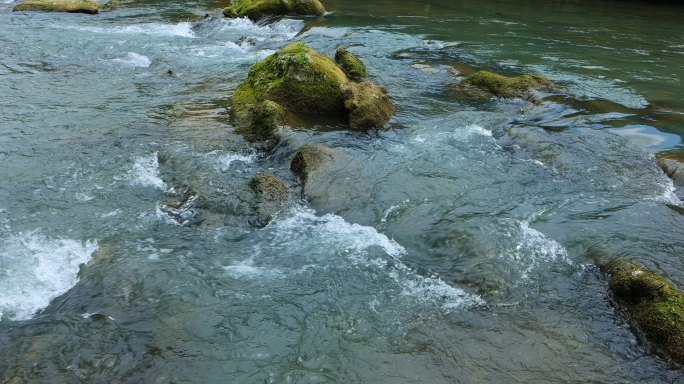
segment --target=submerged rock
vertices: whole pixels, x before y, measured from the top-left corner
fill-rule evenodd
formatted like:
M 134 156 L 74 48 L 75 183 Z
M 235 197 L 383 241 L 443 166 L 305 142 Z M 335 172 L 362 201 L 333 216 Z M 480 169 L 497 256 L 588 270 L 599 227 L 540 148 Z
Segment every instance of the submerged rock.
M 385 88 L 377 86 L 370 82 L 356 83 L 349 82 L 341 85 L 342 93 L 345 99 L 345 107 L 349 112 L 349 123 L 352 128 L 359 128 L 364 129 L 377 127 L 381 127 L 390 120 L 394 105 L 389 99 Z
M 303 193 L 312 206 L 320 213 L 335 213 L 346 212 L 352 207 L 358 206 L 370 198 L 368 187 L 368 178 L 361 163 L 349 153 L 341 149 L 329 147 L 317 144 L 308 144 L 297 150 L 289 168 L 301 179 Z
M 89 14 L 97 14 L 100 8 L 104 8 L 105 4 L 89 0 L 27 0 L 14 7 L 13 11 L 31 11 L 54 12 L 84 13 Z
M 524 98 L 530 96 L 533 89 L 553 88 L 554 84 L 545 77 L 540 75 L 525 75 L 511 78 L 486 71 L 479 71 L 467 77 L 463 82 L 488 91 L 497 96 L 504 98 Z
M 684 295 L 662 277 L 651 271 L 643 269 L 634 263 L 627 261 L 616 261 L 607 265 L 604 270 L 612 275 L 609 284 L 610 289 L 619 303 L 627 308 L 630 315 L 644 332 L 649 340 L 660 348 L 669 356 L 679 363 L 684 363 Z
M 293 112 L 340 115 L 349 115 L 351 126 L 366 128 L 378 127 L 387 122 L 393 108 L 384 88 L 377 87 L 371 83 L 353 84 L 331 58 L 320 54 L 300 42 L 290 44 L 252 67 L 246 80 L 238 86 L 233 95 L 233 105 L 230 112 L 231 119 L 238 128 L 238 133 L 257 140 L 267 140 L 272 138 L 283 114 L 280 108 Z
M 359 60 L 357 56 L 349 52 L 345 48 L 341 48 L 336 51 L 335 60 L 349 78 L 353 80 L 358 81 L 366 77 L 367 73 L 365 65 Z
M 264 17 L 273 16 L 296 15 L 303 15 L 320 16 L 325 13 L 325 9 L 319 0 L 290 0 L 286 1 L 282 0 L 232 0 L 229 6 L 225 8 L 223 12 L 225 16 L 230 18 L 247 17 L 252 20 L 256 21 Z

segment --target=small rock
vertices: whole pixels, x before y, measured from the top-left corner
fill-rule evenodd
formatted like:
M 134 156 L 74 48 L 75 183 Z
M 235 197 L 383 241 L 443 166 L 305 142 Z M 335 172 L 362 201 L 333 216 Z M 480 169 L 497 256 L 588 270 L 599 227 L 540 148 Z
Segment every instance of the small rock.
M 349 112 L 349 123 L 352 128 L 367 129 L 381 127 L 388 122 L 394 109 L 394 105 L 389 99 L 385 88 L 377 86 L 370 82 L 356 83 L 349 82 L 341 85 L 341 90 L 345 100 L 345 107 Z

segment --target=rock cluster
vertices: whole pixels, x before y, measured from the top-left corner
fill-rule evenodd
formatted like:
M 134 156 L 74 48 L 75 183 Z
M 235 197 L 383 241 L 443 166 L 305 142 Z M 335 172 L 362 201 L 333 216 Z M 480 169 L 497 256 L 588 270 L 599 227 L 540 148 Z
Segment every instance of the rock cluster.
M 233 105 L 230 112 L 233 123 L 238 127 L 237 131 L 254 140 L 262 141 L 272 139 L 284 115 L 283 110 L 300 113 L 348 115 L 350 127 L 364 129 L 380 127 L 389 121 L 394 107 L 388 97 L 385 89 L 368 82 L 358 84 L 351 81 L 330 57 L 321 54 L 299 42 L 290 44 L 252 67 L 245 82 L 238 86 L 233 95 Z M 356 59 L 350 52 L 344 57 Z
M 241 17 L 247 17 L 252 20 L 256 21 L 265 17 L 273 16 L 296 15 L 303 15 L 320 16 L 325 13 L 325 9 L 321 3 L 317 0 L 232 0 L 229 6 L 225 8 L 223 12 L 226 17 L 236 18 Z

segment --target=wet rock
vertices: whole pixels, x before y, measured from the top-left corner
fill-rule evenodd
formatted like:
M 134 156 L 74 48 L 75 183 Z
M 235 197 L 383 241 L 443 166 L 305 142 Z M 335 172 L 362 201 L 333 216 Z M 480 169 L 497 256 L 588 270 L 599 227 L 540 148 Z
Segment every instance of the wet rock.
M 663 158 L 658 160 L 657 163 L 663 170 L 667 176 L 671 178 L 677 189 L 678 195 L 684 193 L 684 163 L 674 159 Z
M 367 76 L 366 66 L 358 59 L 359 58 L 345 49 L 341 48 L 336 51 L 335 60 L 341 68 L 349 78 L 355 81 L 359 81 Z
M 331 58 L 320 54 L 298 42 L 288 45 L 275 54 L 254 65 L 250 70 L 247 80 L 235 89 L 233 96 L 233 105 L 230 113 L 233 123 L 241 127 L 258 127 L 262 124 L 253 125 L 260 109 L 274 110 L 274 104 L 262 105 L 266 99 L 288 110 L 296 112 L 332 114 L 340 114 L 344 112 L 344 101 L 340 88 L 340 84 L 348 81 L 347 77 L 335 64 Z M 255 136 L 264 136 L 255 132 Z
M 381 127 L 390 120 L 394 105 L 389 99 L 385 88 L 377 86 L 370 82 L 356 83 L 349 82 L 341 85 L 342 94 L 345 98 L 345 107 L 349 112 L 349 123 L 352 128 L 366 129 L 371 128 Z
M 287 201 L 288 191 L 286 187 L 280 180 L 270 173 L 259 174 L 252 178 L 249 184 L 256 196 L 255 213 L 259 216 L 256 221 L 257 226 L 265 226 L 275 214 L 282 209 L 283 203 Z
M 253 111 L 253 115 L 249 126 L 245 128 L 240 128 L 236 131 L 243 134 L 249 139 L 259 141 L 264 141 L 274 139 L 279 125 L 282 121 L 284 114 L 283 108 L 275 102 L 269 100 L 265 100 L 258 105 Z
M 545 77 L 540 75 L 525 75 L 511 78 L 486 71 L 479 71 L 467 77 L 462 84 L 468 84 L 490 92 L 495 95 L 504 98 L 526 98 L 531 96 L 532 90 L 537 89 L 554 88 L 553 83 Z
M 325 13 L 325 9 L 319 0 L 291 0 L 287 1 L 275 0 L 232 0 L 229 6 L 225 8 L 223 12 L 225 16 L 230 18 L 247 17 L 254 21 L 270 16 L 301 15 L 321 16 Z
M 349 116 L 351 125 L 364 128 L 379 127 L 388 120 L 393 107 L 384 88 L 378 87 L 369 82 L 358 84 L 350 83 L 348 78 L 330 57 L 321 54 L 297 41 L 288 45 L 275 54 L 268 57 L 251 68 L 247 79 L 237 87 L 233 95 L 233 105 L 230 112 L 231 121 L 238 127 L 236 131 L 251 139 L 263 141 L 275 138 L 276 127 L 280 122 L 285 110 L 292 112 Z
M 666 280 L 652 271 L 643 269 L 633 262 L 629 261 L 615 261 L 601 268 L 611 274 L 609 287 L 618 303 L 626 308 L 631 316 L 645 333 L 649 341 L 659 347 L 663 353 L 680 363 L 684 363 L 684 295 Z
M 367 176 L 361 163 L 346 151 L 317 144 L 307 144 L 296 152 L 290 166 L 291 170 L 301 179 L 303 194 L 311 204 L 321 213 L 339 213 L 348 210 L 352 207 L 358 206 L 369 199 L 370 194 L 368 190 Z
M 96 14 L 100 11 L 98 10 L 106 5 L 105 4 L 88 0 L 27 0 L 14 7 L 13 11 L 29 11 L 52 12 L 62 12 L 77 13 Z

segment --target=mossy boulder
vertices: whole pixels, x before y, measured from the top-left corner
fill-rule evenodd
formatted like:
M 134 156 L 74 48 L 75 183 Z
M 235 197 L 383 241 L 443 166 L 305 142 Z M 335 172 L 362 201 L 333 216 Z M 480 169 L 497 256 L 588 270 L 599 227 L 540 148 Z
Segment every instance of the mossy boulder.
M 343 48 L 341 48 L 336 51 L 335 60 L 341 68 L 349 78 L 355 81 L 359 81 L 367 76 L 367 71 L 365 65 L 355 55 Z
M 54 12 L 84 13 L 89 14 L 97 14 L 101 8 L 105 7 L 105 4 L 89 0 L 27 0 L 14 7 L 13 11 L 31 11 Z
M 384 87 L 379 87 L 370 82 L 356 83 L 349 82 L 341 85 L 342 93 L 345 99 L 345 107 L 349 113 L 349 123 L 352 128 L 368 129 L 369 128 L 380 127 L 387 123 L 390 119 L 394 106 L 387 96 L 387 91 Z
M 378 87 L 369 82 L 359 84 L 351 83 L 346 75 L 330 57 L 320 54 L 300 42 L 290 44 L 252 67 L 246 80 L 237 87 L 233 95 L 233 103 L 230 113 L 231 121 L 238 127 L 237 132 L 255 140 L 267 140 L 273 137 L 277 126 L 281 121 L 285 111 L 300 113 L 327 114 L 349 116 L 351 127 L 367 128 L 380 127 L 389 120 L 393 107 L 384 88 Z
M 232 0 L 229 6 L 225 8 L 223 12 L 225 16 L 230 18 L 247 17 L 254 21 L 270 16 L 299 15 L 305 15 L 320 16 L 325 13 L 325 9 L 319 0 Z
M 684 364 L 684 295 L 671 284 L 654 272 L 640 268 L 637 264 L 627 261 L 616 261 L 604 268 L 611 276 L 609 286 L 617 301 L 626 307 L 630 315 L 645 333 L 648 339 L 665 353 L 677 362 Z
M 247 80 L 238 86 L 233 96 L 233 105 L 230 112 L 232 121 L 240 127 L 251 127 L 260 110 L 274 110 L 273 105 L 261 105 L 266 100 L 276 103 L 288 110 L 295 112 L 332 114 L 340 114 L 344 112 L 344 101 L 339 85 L 348 81 L 346 75 L 338 68 L 330 57 L 321 54 L 297 41 L 288 45 L 281 50 L 253 66 L 250 70 Z
M 508 77 L 486 71 L 479 71 L 467 77 L 462 83 L 468 84 L 490 92 L 495 95 L 504 98 L 525 98 L 530 96 L 533 89 L 553 88 L 553 83 L 545 77 L 540 75 L 526 75 L 515 77 Z

